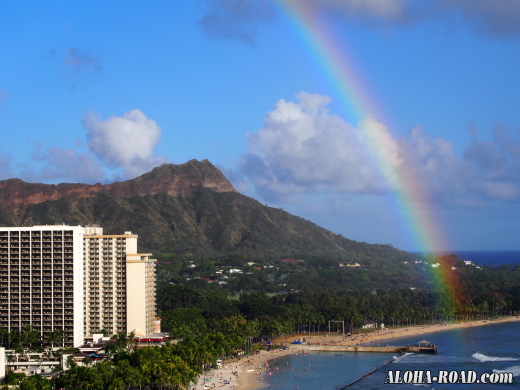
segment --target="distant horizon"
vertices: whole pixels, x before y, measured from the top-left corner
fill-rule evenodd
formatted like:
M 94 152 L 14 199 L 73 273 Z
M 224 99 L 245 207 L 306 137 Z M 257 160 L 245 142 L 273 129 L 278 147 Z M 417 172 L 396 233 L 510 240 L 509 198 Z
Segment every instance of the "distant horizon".
M 453 250 L 450 252 L 501 252 L 520 251 L 520 249 L 507 249 L 491 250 L 487 249 L 477 250 L 474 249 L 470 250 Z M 434 251 L 431 253 L 440 253 L 449 252 L 451 251 Z

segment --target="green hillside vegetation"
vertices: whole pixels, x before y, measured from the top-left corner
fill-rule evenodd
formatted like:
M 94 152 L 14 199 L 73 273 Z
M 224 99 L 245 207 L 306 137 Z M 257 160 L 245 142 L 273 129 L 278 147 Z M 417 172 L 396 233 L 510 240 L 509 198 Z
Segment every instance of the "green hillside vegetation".
M 437 279 L 433 276 L 434 270 L 449 279 L 449 283 L 459 296 L 467 296 L 470 287 L 470 279 L 485 274 L 484 270 L 468 264 L 455 256 L 429 257 L 410 254 L 407 260 L 400 258 L 366 258 L 359 256 L 357 261 L 348 261 L 328 255 L 292 254 L 276 260 L 252 259 L 245 255 L 230 255 L 213 258 L 178 257 L 167 253 L 158 256 L 157 277 L 159 287 L 175 284 L 184 284 L 198 286 L 213 284 L 224 291 L 231 293 L 258 291 L 272 292 L 317 289 L 355 289 L 436 288 Z M 439 268 L 431 267 L 440 262 Z
M 397 259 L 368 259 L 351 262 L 325 255 L 289 255 L 277 260 L 252 259 L 245 255 L 231 255 L 215 258 L 179 258 L 169 254 L 158 255 L 157 275 L 158 287 L 170 284 L 187 284 L 199 286 L 207 284 L 216 284 L 222 289 L 231 293 L 260 290 L 268 292 L 276 292 L 280 290 L 326 289 L 337 288 L 407 288 L 428 285 L 429 281 L 424 278 L 424 265 L 416 264 L 412 261 L 405 261 Z M 283 259 L 298 259 L 298 262 L 288 262 Z
M 13 213 L 4 208 L 0 213 L 0 225 L 5 226 L 30 226 L 40 224 L 55 224 L 84 225 L 91 223 L 102 225 L 108 234 L 118 234 L 128 230 L 139 234 L 139 245 L 142 250 L 150 250 L 154 253 L 171 253 L 177 256 L 192 257 L 212 257 L 235 253 L 244 254 L 257 258 L 274 259 L 289 253 L 325 255 L 348 260 L 409 258 L 409 254 L 388 245 L 372 245 L 347 239 L 320 227 L 302 218 L 294 216 L 280 209 L 265 206 L 253 199 L 234 192 L 218 192 L 202 187 L 190 198 L 169 196 L 165 193 L 127 198 L 104 193 L 95 196 L 76 199 L 66 198 L 28 206 L 23 212 Z

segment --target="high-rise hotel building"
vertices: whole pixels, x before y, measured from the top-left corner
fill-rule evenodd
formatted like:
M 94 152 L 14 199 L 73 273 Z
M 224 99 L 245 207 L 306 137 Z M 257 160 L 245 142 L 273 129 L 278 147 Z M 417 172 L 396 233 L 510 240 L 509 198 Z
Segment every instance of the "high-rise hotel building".
M 101 227 L 61 226 L 0 228 L 0 325 L 8 331 L 15 330 L 20 331 L 28 323 L 45 337 L 52 331 L 63 329 L 68 338 L 66 346 L 80 346 L 85 338 L 104 329 L 111 334 L 134 331 L 138 335 L 148 336 L 154 332 L 155 310 L 155 260 L 151 259 L 151 254 L 137 254 L 137 236 L 127 232 L 122 235 L 104 235 Z
M 85 336 L 89 337 L 103 329 L 110 334 L 126 332 L 134 332 L 138 336 L 145 336 L 154 333 L 155 325 L 155 262 L 150 253 L 141 254 L 137 253 L 137 236 L 128 231 L 121 235 L 103 235 L 103 227 L 85 227 L 84 246 L 84 273 L 85 277 L 84 292 L 84 316 Z
M 66 226 L 36 226 L 32 227 L 0 228 L 0 326 L 9 331 L 14 330 L 21 331 L 24 325 L 29 324 L 45 337 L 52 331 L 63 329 L 68 337 L 67 346 L 79 346 L 83 340 L 83 228 Z

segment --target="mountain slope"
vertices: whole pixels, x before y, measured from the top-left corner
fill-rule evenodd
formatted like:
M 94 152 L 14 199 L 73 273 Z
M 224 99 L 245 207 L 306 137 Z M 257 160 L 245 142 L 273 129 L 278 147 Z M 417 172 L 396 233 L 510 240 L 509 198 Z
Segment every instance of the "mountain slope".
M 408 258 L 409 254 L 387 245 L 371 245 L 346 239 L 301 218 L 292 215 L 282 210 L 265 206 L 253 199 L 237 193 L 224 175 L 207 160 L 200 162 L 193 160 L 185 164 L 177 165 L 166 164 L 135 179 L 108 185 L 61 184 L 56 186 L 40 184 L 29 184 L 16 179 L 0 182 L 0 224 L 4 226 L 25 226 L 62 223 L 73 225 L 93 223 L 102 225 L 107 233 L 120 233 L 126 230 L 131 230 L 139 235 L 140 248 L 160 252 L 165 251 L 187 256 L 212 256 L 225 253 L 243 253 L 255 257 L 278 257 L 290 254 L 304 254 L 327 255 L 337 258 L 363 260 Z

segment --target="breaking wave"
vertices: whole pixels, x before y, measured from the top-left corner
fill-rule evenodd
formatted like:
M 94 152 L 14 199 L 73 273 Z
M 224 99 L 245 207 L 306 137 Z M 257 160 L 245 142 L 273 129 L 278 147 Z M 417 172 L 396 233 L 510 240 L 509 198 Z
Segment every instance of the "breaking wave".
M 397 363 L 401 361 L 399 360 L 405 359 L 407 356 L 412 355 L 414 354 L 412 353 L 408 352 L 401 355 L 397 355 L 393 357 L 394 361 L 392 362 Z
M 495 369 L 492 371 L 495 373 L 512 373 L 514 377 L 520 376 L 520 366 L 513 366 L 505 368 L 503 370 Z
M 498 357 L 488 356 L 477 352 L 472 355 L 472 357 L 478 360 L 483 363 L 485 362 L 498 361 L 520 361 L 520 359 L 516 358 L 506 357 Z

